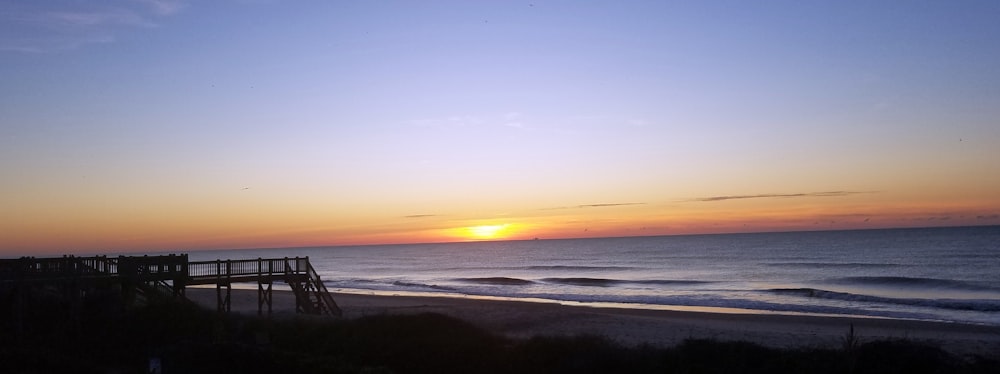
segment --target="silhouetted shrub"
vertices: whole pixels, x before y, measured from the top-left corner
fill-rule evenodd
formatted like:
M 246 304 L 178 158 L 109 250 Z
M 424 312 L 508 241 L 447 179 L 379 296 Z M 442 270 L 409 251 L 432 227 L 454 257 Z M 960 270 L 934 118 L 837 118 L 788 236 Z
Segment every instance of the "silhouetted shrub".
M 5 335 L 0 344 L 0 373 L 99 372 L 142 372 L 148 367 L 150 358 L 159 358 L 165 373 L 214 373 L 225 372 L 258 373 L 292 372 L 299 373 L 600 373 L 958 373 L 1000 373 L 1000 364 L 995 357 L 956 358 L 938 347 L 907 341 L 876 341 L 858 345 L 850 352 L 840 349 L 772 349 L 750 343 L 688 340 L 672 348 L 624 347 L 600 336 L 543 337 L 521 340 L 499 337 L 464 321 L 438 314 L 388 315 L 339 320 L 305 316 L 287 319 L 272 319 L 214 313 L 183 303 L 164 303 L 126 310 L 91 313 L 71 324 L 68 320 L 45 320 L 60 313 L 48 310 L 31 315 L 31 334 Z

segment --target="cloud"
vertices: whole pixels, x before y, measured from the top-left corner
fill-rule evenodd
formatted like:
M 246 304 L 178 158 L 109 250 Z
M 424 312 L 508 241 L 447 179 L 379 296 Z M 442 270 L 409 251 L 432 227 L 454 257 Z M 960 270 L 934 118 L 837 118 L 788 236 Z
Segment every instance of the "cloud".
M 648 121 L 644 119 L 632 119 L 628 120 L 628 125 L 635 127 L 644 127 L 649 125 L 649 121 Z
M 950 216 L 933 216 L 925 218 L 928 221 L 948 221 L 952 219 L 952 217 Z
M 42 22 L 52 21 L 61 23 L 65 26 L 72 28 L 82 28 L 113 25 L 154 26 L 151 22 L 136 12 L 122 9 L 108 9 L 110 10 L 96 11 L 58 12 L 53 12 L 42 15 Z
M 578 205 L 577 208 L 584 208 L 605 207 L 623 206 L 636 205 L 641 205 L 646 203 L 602 203 L 600 204 L 592 204 Z
M 850 191 L 828 191 L 824 192 L 797 193 L 785 194 L 768 194 L 746 195 L 737 195 L 715 196 L 705 197 L 683 200 L 685 202 L 711 202 L 731 200 L 750 199 L 773 198 L 791 198 L 814 197 L 835 197 L 869 193 L 872 192 Z
M 509 112 L 504 115 L 502 121 L 504 126 L 516 128 L 526 128 L 523 122 L 521 113 L 517 112 Z
M 438 216 L 435 214 L 416 214 L 412 215 L 408 215 L 403 217 L 404 218 L 422 218 L 433 217 Z
M 615 207 L 620 206 L 643 205 L 647 203 L 635 202 L 630 202 L 628 203 L 608 203 L 586 204 L 566 207 L 562 207 L 544 208 L 539 210 L 554 210 L 573 209 L 594 208 Z
M 96 33 L 92 35 L 80 35 L 71 37 L 55 38 L 27 38 L 14 41 L 0 38 L 0 52 L 39 53 L 43 53 L 77 49 L 87 45 L 112 43 L 117 39 L 111 35 Z
M 136 2 L 145 4 L 152 9 L 154 13 L 165 16 L 168 15 L 172 15 L 178 12 L 186 6 L 184 2 L 176 0 L 135 0 Z
M 436 118 L 428 118 L 406 121 L 405 124 L 418 127 L 444 128 L 448 128 L 472 126 L 476 126 L 481 124 L 485 121 L 481 117 L 465 115 L 453 115 L 448 117 Z
M 444 117 L 432 118 L 426 118 L 404 121 L 403 125 L 426 128 L 472 128 L 503 127 L 517 129 L 524 129 L 529 128 L 529 124 L 524 120 L 524 116 L 518 112 L 508 112 L 501 115 L 453 115 Z
M 110 43 L 120 39 L 121 35 L 141 29 L 157 27 L 160 19 L 178 13 L 186 4 L 177 0 L 111 0 L 98 2 L 50 2 L 46 1 L 20 2 L 6 6 L 0 14 L 0 51 L 14 52 L 47 53 L 79 49 L 90 45 Z

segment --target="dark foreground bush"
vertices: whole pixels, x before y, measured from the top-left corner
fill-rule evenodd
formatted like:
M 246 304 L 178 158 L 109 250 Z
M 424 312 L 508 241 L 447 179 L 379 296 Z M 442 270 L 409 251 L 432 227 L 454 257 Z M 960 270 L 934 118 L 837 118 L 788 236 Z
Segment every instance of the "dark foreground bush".
M 673 373 L 1000 373 L 1000 361 L 952 357 L 938 348 L 904 341 L 887 341 L 862 344 L 849 350 L 777 350 L 742 342 L 718 342 L 706 340 L 690 340 L 668 349 L 646 347 L 626 348 L 600 337 L 542 337 L 525 340 L 514 340 L 496 336 L 463 321 L 437 314 L 367 317 L 354 320 L 334 320 L 319 318 L 276 320 L 220 315 L 186 305 L 164 304 L 114 314 L 112 319 L 93 314 L 77 320 L 33 318 L 20 332 L 5 328 L 0 345 L 0 373 L 138 373 L 147 371 L 152 357 L 158 360 L 164 373 L 579 373 L 637 372 Z

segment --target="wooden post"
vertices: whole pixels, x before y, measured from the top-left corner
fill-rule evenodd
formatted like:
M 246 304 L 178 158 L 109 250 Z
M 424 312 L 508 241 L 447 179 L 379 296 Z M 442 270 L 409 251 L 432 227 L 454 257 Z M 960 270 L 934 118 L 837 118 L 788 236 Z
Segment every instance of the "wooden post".
M 26 275 L 26 270 L 31 262 L 28 257 L 22 257 L 15 267 L 14 273 L 15 281 L 13 288 L 13 293 L 14 301 L 12 306 L 13 310 L 14 336 L 16 340 L 19 341 L 24 337 L 24 323 L 26 300 L 28 290 L 25 290 L 28 286 L 25 279 Z
M 263 278 L 259 278 L 258 283 L 258 315 L 263 315 L 263 306 L 266 302 L 267 308 L 267 314 L 269 317 L 272 313 L 272 282 L 269 276 L 266 280 Z
M 219 283 L 217 286 L 217 304 L 218 312 L 222 313 L 223 312 L 227 313 L 231 311 L 231 284 L 227 283 L 223 284 Z M 225 294 L 223 297 L 223 288 L 225 288 Z
M 272 281 L 269 273 L 265 278 L 263 266 L 264 260 L 258 256 L 257 263 L 258 296 L 258 315 L 263 315 L 263 306 L 266 302 L 268 315 L 269 317 L 272 312 Z
M 182 254 L 179 259 L 177 266 L 177 272 L 172 275 L 174 288 L 174 297 L 186 298 L 186 285 L 189 277 L 188 266 L 188 254 Z
M 136 265 L 136 261 L 129 257 L 123 256 L 119 256 L 118 265 L 118 269 L 121 280 L 121 289 L 124 305 L 129 306 L 134 303 L 136 294 L 136 289 L 138 282 L 138 270 Z

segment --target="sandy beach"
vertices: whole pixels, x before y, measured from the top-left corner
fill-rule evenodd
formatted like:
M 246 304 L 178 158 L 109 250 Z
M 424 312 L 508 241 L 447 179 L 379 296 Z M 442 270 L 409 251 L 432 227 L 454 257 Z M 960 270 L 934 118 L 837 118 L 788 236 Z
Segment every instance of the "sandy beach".
M 690 338 L 726 341 L 747 341 L 775 348 L 839 348 L 852 323 L 862 342 L 886 339 L 907 339 L 935 344 L 954 354 L 963 355 L 976 354 L 995 357 L 1000 356 L 1000 327 L 924 321 L 888 319 L 767 314 L 741 314 L 612 308 L 564 305 L 553 303 L 489 300 L 454 297 L 392 296 L 333 293 L 334 298 L 348 319 L 381 314 L 410 314 L 432 312 L 463 319 L 490 331 L 510 337 L 600 335 L 627 346 L 646 344 L 657 346 L 671 346 Z M 247 315 L 257 315 L 257 292 L 253 290 L 232 289 L 232 312 Z M 295 297 L 291 292 L 274 290 L 273 317 L 282 318 L 294 316 Z M 207 308 L 213 309 L 217 306 L 215 289 L 191 288 L 187 290 L 188 298 Z

